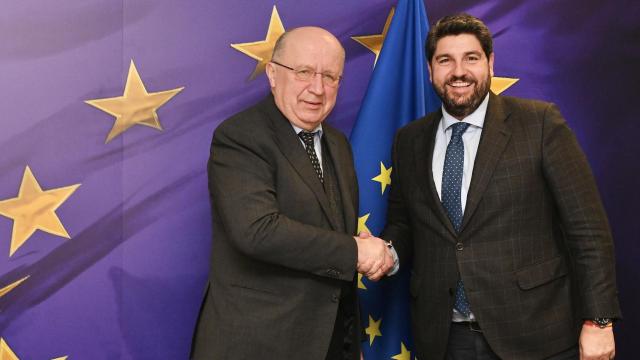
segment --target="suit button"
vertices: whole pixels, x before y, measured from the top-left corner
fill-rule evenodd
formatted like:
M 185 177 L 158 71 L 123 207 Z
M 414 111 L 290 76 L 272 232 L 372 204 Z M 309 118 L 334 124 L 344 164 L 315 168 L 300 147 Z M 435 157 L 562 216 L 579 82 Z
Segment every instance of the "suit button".
M 332 293 L 331 301 L 334 302 L 334 303 L 339 301 L 339 295 L 335 293 L 333 295 Z
M 459 242 L 457 243 L 456 244 L 456 248 L 458 251 L 462 251 L 464 248 L 463 244 Z

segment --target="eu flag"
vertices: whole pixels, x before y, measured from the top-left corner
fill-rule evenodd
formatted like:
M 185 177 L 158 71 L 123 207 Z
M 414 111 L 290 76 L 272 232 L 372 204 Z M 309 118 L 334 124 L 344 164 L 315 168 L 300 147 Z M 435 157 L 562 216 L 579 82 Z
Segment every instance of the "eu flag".
M 419 0 L 400 0 L 398 4 L 351 135 L 355 165 L 359 180 L 360 198 L 359 231 L 368 230 L 373 234 L 379 234 L 383 228 L 386 216 L 387 198 L 391 181 L 391 148 L 396 130 L 409 122 L 437 109 L 439 102 L 429 83 L 424 47 L 428 29 L 428 23 L 424 3 Z M 368 282 L 365 278 L 360 285 L 361 311 L 369 346 L 362 346 L 366 359 L 410 359 L 411 345 L 408 291 L 408 269 L 402 263 L 400 273 L 376 283 Z

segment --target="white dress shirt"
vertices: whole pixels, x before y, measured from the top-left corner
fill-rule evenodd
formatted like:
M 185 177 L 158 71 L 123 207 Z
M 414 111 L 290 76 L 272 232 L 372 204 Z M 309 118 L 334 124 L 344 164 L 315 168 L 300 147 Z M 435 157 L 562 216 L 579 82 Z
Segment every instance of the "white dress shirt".
M 489 96 L 488 94 L 475 111 L 463 119 L 459 120 L 452 116 L 442 107 L 443 116 L 438 127 L 436 134 L 432 164 L 432 169 L 433 177 L 437 192 L 440 199 L 442 198 L 442 181 L 446 150 L 452 135 L 452 125 L 461 121 L 471 124 L 462 135 L 462 139 L 464 146 L 464 160 L 461 193 L 461 202 L 463 214 L 466 207 L 466 202 L 473 171 L 474 165 L 488 104 Z M 475 321 L 475 317 L 472 312 L 468 318 L 454 309 L 452 319 L 454 322 L 467 321 Z
M 461 121 L 464 122 L 471 124 L 463 134 L 462 138 L 464 145 L 464 160 L 461 194 L 462 209 L 464 213 L 469 188 L 478 147 L 480 140 L 488 103 L 488 94 L 476 110 Z M 442 107 L 443 116 L 437 130 L 432 161 L 432 168 L 433 178 L 438 194 L 441 200 L 441 193 L 443 172 L 446 150 L 452 135 L 451 125 L 461 122 L 450 114 Z

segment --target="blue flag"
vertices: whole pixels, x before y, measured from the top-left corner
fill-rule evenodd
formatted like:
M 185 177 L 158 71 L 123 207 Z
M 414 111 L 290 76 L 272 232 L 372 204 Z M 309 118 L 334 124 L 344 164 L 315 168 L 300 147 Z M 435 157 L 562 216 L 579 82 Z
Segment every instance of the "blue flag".
M 358 116 L 351 134 L 355 165 L 359 180 L 360 198 L 359 231 L 365 230 L 377 235 L 382 231 L 385 223 L 388 193 L 391 182 L 391 149 L 395 132 L 402 126 L 439 108 L 439 100 L 433 91 L 429 82 L 424 46 L 428 30 L 427 16 L 423 2 L 419 0 L 399 0 Z M 402 263 L 400 273 L 376 283 L 370 282 L 364 278 L 359 284 L 363 325 L 369 339 L 363 349 L 366 359 L 411 359 L 412 341 L 411 337 L 408 292 L 408 270 Z

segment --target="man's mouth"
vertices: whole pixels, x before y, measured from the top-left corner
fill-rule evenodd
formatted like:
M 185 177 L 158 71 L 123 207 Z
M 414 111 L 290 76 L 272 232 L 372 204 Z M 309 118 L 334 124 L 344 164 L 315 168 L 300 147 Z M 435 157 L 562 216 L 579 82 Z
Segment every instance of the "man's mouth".
M 471 82 L 461 81 L 454 81 L 452 82 L 448 82 L 447 85 L 456 88 L 463 88 L 472 85 L 472 83 Z
M 306 104 L 311 107 L 320 107 L 322 104 L 322 102 L 306 101 L 302 101 Z

